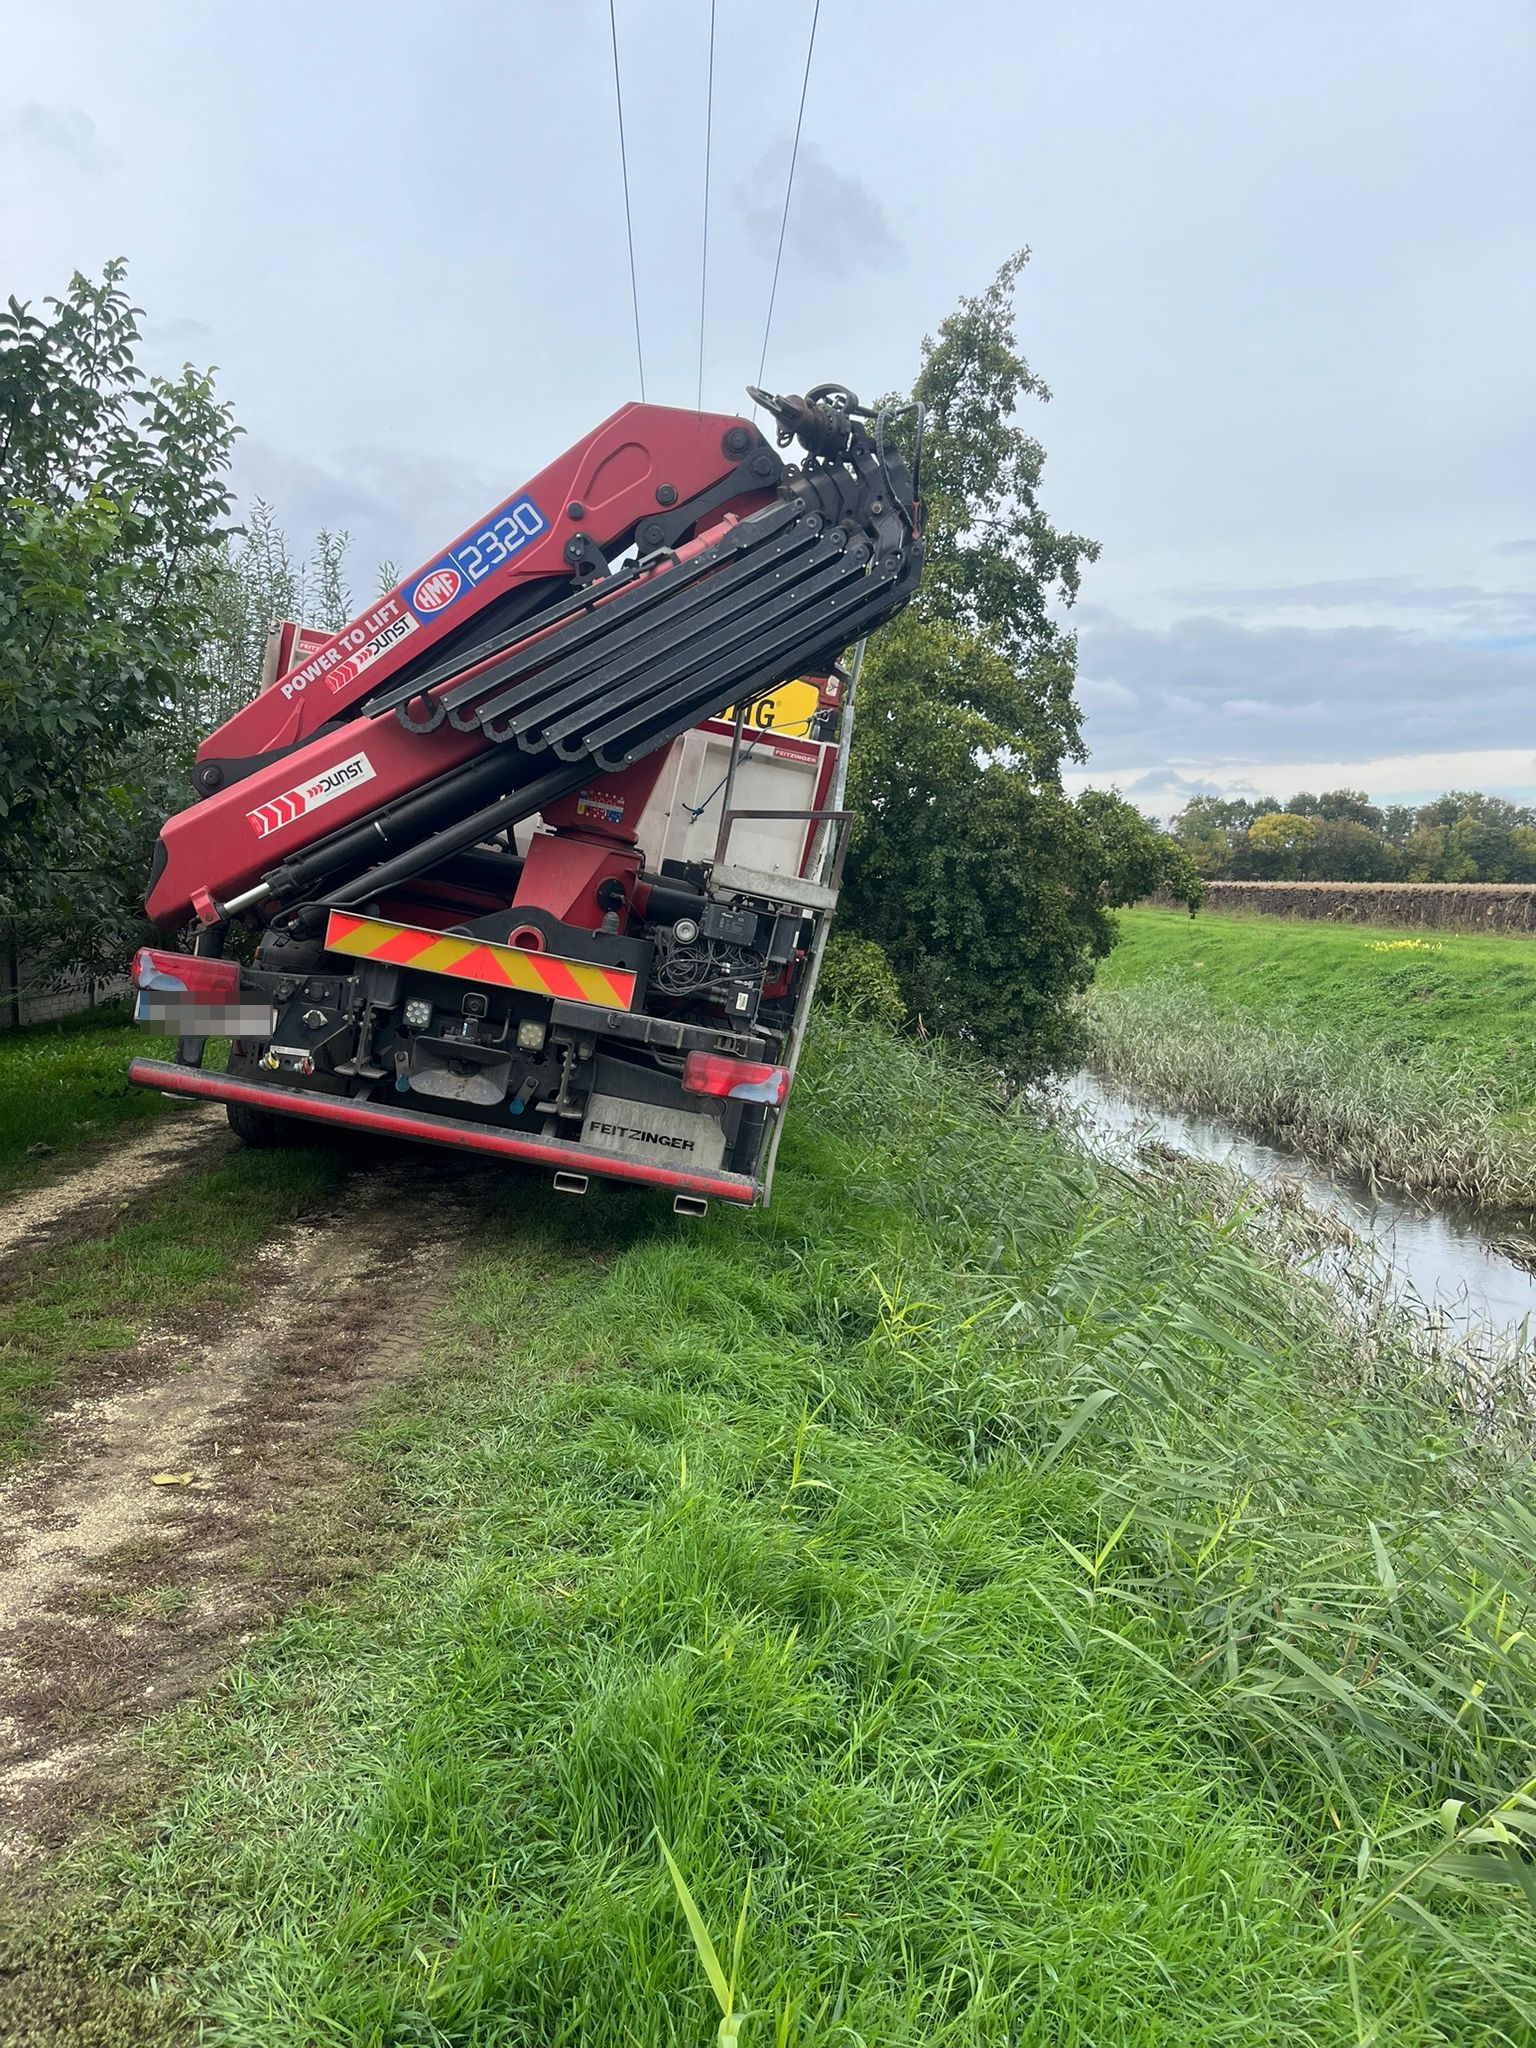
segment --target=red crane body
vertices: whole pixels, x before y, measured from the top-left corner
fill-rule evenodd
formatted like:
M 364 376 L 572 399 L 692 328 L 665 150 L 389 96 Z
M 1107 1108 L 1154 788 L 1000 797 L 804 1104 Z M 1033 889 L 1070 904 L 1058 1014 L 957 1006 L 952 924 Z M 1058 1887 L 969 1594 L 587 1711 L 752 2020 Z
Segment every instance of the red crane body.
M 356 721 L 367 697 L 464 635 L 477 619 L 514 608 L 519 596 L 545 586 L 570 587 L 574 538 L 600 551 L 670 505 L 696 498 L 740 470 L 745 425 L 731 417 L 629 404 L 253 700 L 201 743 L 196 754 L 204 800 L 168 821 L 146 908 L 154 922 L 179 926 L 210 896 L 221 902 L 238 893 L 290 851 L 361 817 L 486 749 L 486 737 L 443 728 L 430 735 L 407 733 L 393 718 L 368 722 L 365 739 Z M 771 498 L 779 467 L 775 461 L 763 486 L 726 508 L 747 511 Z M 263 763 L 226 788 L 221 763 Z

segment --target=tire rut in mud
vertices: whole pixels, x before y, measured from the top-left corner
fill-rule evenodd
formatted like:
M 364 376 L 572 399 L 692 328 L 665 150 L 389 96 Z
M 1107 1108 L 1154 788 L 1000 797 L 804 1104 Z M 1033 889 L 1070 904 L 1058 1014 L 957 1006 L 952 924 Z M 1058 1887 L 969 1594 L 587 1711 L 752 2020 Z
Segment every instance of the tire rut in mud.
M 504 1176 L 458 1161 L 391 1147 L 369 1149 L 328 1218 L 291 1225 L 265 1248 L 256 1300 L 211 1336 L 146 1339 L 124 1373 L 75 1381 L 75 1398 L 54 1416 L 49 1451 L 0 1487 L 0 1872 L 62 1845 L 89 1813 L 122 1800 L 134 1770 L 123 1739 L 214 1676 L 243 1641 L 305 1595 L 364 1569 L 380 1552 L 365 1509 L 348 1514 L 347 1495 L 359 1482 L 338 1441 L 377 1392 L 417 1370 L 433 1314 L 473 1223 Z

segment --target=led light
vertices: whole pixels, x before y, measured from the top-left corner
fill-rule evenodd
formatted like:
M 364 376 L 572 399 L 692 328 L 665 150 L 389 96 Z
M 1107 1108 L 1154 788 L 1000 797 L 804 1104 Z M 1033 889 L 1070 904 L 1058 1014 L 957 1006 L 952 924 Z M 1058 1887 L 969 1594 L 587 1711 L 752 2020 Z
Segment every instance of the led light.
M 700 927 L 697 921 L 689 916 L 678 920 L 673 926 L 673 936 L 680 945 L 691 945 L 699 938 Z
M 430 1027 L 432 1021 L 433 1007 L 430 1001 L 418 998 L 407 1001 L 404 1008 L 404 1020 L 407 1027 L 416 1030 L 424 1030 Z
M 684 1065 L 682 1084 L 685 1091 L 701 1095 L 753 1101 L 774 1105 L 782 1104 L 788 1093 L 789 1073 L 786 1068 L 765 1063 L 738 1060 L 726 1056 L 695 1052 L 687 1055 Z
M 547 1033 L 547 1026 L 537 1018 L 525 1018 L 518 1025 L 516 1037 L 517 1046 L 520 1050 L 532 1052 L 542 1051 L 545 1044 Z M 519 1111 L 523 1105 L 518 1104 Z

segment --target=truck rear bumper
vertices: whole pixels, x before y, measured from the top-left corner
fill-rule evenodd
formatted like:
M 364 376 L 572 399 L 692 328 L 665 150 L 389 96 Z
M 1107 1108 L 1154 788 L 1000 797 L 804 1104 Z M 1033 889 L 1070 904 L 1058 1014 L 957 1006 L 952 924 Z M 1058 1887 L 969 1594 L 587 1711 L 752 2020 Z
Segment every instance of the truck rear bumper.
M 696 1173 L 631 1159 L 554 1139 L 516 1135 L 469 1122 L 235 1078 L 167 1062 L 139 1058 L 131 1061 L 129 1082 L 175 1095 L 243 1104 L 285 1116 L 500 1157 L 552 1170 L 591 1175 L 745 1205 L 755 1203 L 762 1190 L 749 1176 L 722 1172 Z

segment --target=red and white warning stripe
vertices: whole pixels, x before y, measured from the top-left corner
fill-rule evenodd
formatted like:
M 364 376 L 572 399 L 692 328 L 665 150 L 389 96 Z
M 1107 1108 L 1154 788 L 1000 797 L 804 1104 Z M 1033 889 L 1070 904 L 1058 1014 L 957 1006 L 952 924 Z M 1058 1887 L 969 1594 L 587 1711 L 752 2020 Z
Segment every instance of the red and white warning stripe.
M 374 779 L 376 771 L 365 753 L 359 752 L 306 782 L 268 800 L 245 815 L 258 838 L 264 838 L 328 803 L 353 788 Z

